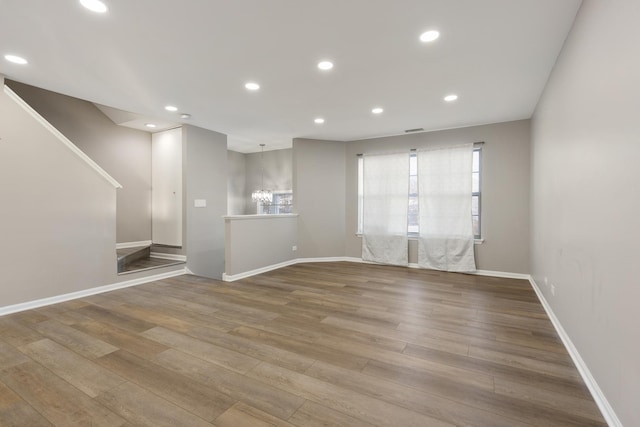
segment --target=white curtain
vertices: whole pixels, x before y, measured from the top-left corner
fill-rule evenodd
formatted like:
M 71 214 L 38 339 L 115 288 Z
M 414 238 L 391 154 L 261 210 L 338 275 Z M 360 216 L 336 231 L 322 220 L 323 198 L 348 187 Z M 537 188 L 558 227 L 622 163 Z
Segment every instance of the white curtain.
M 417 152 L 418 164 L 419 204 L 420 218 L 419 226 L 420 230 L 418 261 L 420 267 L 446 271 L 467 272 L 476 270 L 474 254 L 474 241 L 471 212 L 473 143 L 458 146 L 426 150 Z
M 409 154 L 405 153 L 378 155 L 365 155 L 363 159 L 363 223 L 362 256 L 363 260 L 381 263 L 408 266 L 407 212 L 408 208 Z

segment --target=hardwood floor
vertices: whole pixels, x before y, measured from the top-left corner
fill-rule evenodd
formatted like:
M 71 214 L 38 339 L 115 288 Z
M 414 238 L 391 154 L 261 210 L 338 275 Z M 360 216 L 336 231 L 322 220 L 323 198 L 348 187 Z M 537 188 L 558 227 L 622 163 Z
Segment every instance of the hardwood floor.
M 528 282 L 515 280 L 354 263 L 316 263 L 291 266 L 229 284 L 193 276 L 182 276 L 33 310 L 0 317 L 0 426 L 351 426 L 606 426 L 602 417 Z

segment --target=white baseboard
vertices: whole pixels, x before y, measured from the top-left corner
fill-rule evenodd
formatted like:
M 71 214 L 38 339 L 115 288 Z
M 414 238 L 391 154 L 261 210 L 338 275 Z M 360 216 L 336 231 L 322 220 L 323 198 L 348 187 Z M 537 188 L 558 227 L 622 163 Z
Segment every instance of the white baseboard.
M 520 279 L 525 280 L 529 280 L 530 276 L 529 274 L 516 273 L 499 271 L 485 270 L 478 270 L 471 272 L 451 272 L 454 273 L 465 274 L 482 276 L 503 278 Z M 417 269 L 422 268 L 416 263 L 410 263 L 408 268 L 415 268 Z
M 150 255 L 151 257 L 170 260 L 180 261 L 185 262 L 187 261 L 187 257 L 184 255 L 172 254 L 153 252 L 151 252 Z
M 531 279 L 529 274 L 516 273 L 486 270 L 476 270 L 475 272 L 465 273 L 466 274 L 470 274 L 482 276 L 517 279 L 527 280 Z
M 356 260 L 355 262 L 361 262 L 362 260 L 357 258 L 345 257 L 318 257 L 316 258 L 301 258 L 295 259 L 296 263 L 310 263 L 333 262 L 353 262 Z
M 116 243 L 116 249 L 125 249 L 137 247 L 150 246 L 151 246 L 153 241 L 149 240 L 147 241 L 127 242 L 120 243 Z
M 582 358 L 550 306 L 534 279 L 529 275 L 518 273 L 514 273 L 484 270 L 479 270 L 471 274 L 486 276 L 529 280 L 530 283 L 574 363 L 609 426 L 614 427 L 624 427 L 620 421 Z M 97 287 L 65 294 L 8 306 L 0 307 L 0 316 L 50 305 L 124 288 L 185 274 L 194 274 L 185 266 L 182 269 Z M 229 282 L 238 280 L 299 263 L 324 262 L 347 262 L 370 263 L 359 258 L 349 257 L 324 257 L 322 258 L 301 258 L 289 260 L 276 264 L 233 275 L 223 273 L 222 280 Z M 409 268 L 420 268 L 415 264 L 410 264 Z
M 69 293 L 27 302 L 3 307 L 0 308 L 0 316 L 50 305 L 102 293 L 164 279 L 190 273 L 185 268 L 181 269 L 130 280 Z
M 372 264 L 377 264 L 363 259 L 354 257 L 317 257 L 315 258 L 300 258 L 287 261 L 232 275 L 223 274 L 223 280 L 229 282 L 249 277 L 266 272 L 291 265 L 302 263 L 335 262 L 350 262 Z M 476 270 L 478 271 L 463 274 L 472 274 L 484 276 L 519 279 L 529 280 L 530 276 L 526 274 L 505 272 L 485 270 Z M 408 268 L 420 268 L 417 263 L 409 263 Z
M 580 355 L 532 277 L 528 274 L 506 272 L 486 270 L 476 270 L 478 271 L 464 274 L 473 274 L 483 276 L 529 280 L 534 290 L 567 350 L 604 417 L 609 426 L 614 427 L 623 427 L 617 416 L 590 372 L 586 364 Z M 309 262 L 337 262 L 341 261 L 363 263 L 370 263 L 359 258 L 347 257 L 325 257 L 323 258 L 300 258 L 234 275 L 223 274 L 223 281 L 233 281 L 248 277 L 294 264 Z M 412 263 L 407 267 L 412 268 L 420 268 L 417 264 Z
M 226 273 L 223 273 L 222 280 L 227 282 L 231 282 L 263 273 L 284 267 L 295 264 L 297 263 L 297 259 L 294 259 L 271 265 L 248 271 L 236 274 L 230 275 Z
M 451 272 L 453 273 L 466 274 L 483 276 L 503 278 L 507 278 L 527 280 L 531 277 L 527 274 L 517 273 L 497 271 L 485 270 L 477 270 L 472 272 Z M 409 263 L 408 266 L 409 268 L 418 269 L 422 268 L 416 263 Z M 364 260 L 359 262 L 365 262 Z
M 574 363 L 607 423 L 611 427 L 624 427 L 618 418 L 590 371 L 558 319 L 534 279 L 529 275 L 528 279 L 536 294 Z
M 263 273 L 288 266 L 301 263 L 337 262 L 365 262 L 358 258 L 344 257 L 320 257 L 316 258 L 300 258 L 294 259 L 271 265 L 248 271 L 231 275 L 223 272 L 223 281 L 231 282 Z

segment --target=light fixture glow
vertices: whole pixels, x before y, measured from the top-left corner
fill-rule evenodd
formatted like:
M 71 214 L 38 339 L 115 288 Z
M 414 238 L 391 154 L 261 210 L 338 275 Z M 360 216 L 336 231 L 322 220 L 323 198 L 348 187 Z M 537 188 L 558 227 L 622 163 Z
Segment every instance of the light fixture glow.
M 8 61 L 16 64 L 23 65 L 27 64 L 28 62 L 27 60 L 21 57 L 14 55 L 13 55 L 8 54 L 3 57 Z
M 322 70 L 329 70 L 333 68 L 333 63 L 329 61 L 322 61 L 317 64 L 318 68 Z
M 322 118 L 318 118 L 314 119 L 314 121 L 316 124 L 322 124 L 326 121 Z
M 260 85 L 254 82 L 249 82 L 245 84 L 245 88 L 252 91 L 256 91 L 256 90 L 260 89 Z
M 103 13 L 107 12 L 108 8 L 107 7 L 102 1 L 98 0 L 80 0 L 81 5 L 90 10 L 97 13 Z
M 252 201 L 256 203 L 267 204 L 271 204 L 273 200 L 273 195 L 271 190 L 264 190 L 264 163 L 263 159 L 264 153 L 264 148 L 265 144 L 260 144 L 261 148 L 261 186 L 259 190 L 252 192 Z
M 145 126 L 149 128 L 156 128 L 156 125 L 152 123 L 146 123 Z
M 170 105 L 166 105 L 168 106 L 165 106 L 165 110 L 172 112 L 174 112 L 178 111 L 178 108 L 174 106 Z
M 191 114 L 186 113 L 182 113 L 180 116 L 181 119 L 189 119 L 191 118 Z
M 451 94 L 444 97 L 444 100 L 448 102 L 452 102 L 458 99 L 458 95 L 454 94 Z
M 440 34 L 438 31 L 434 30 L 430 30 L 425 32 L 421 34 L 420 39 L 423 42 L 430 42 L 434 41 L 439 38 Z
M 373 108 L 372 111 L 373 114 L 380 114 L 384 111 L 383 108 L 377 107 L 375 108 Z

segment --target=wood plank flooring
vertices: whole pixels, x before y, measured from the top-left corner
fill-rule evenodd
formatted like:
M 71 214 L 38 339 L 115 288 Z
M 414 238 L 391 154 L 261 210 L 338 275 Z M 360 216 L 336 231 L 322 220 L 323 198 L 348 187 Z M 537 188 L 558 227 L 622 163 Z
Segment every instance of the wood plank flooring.
M 319 263 L 294 265 L 230 284 L 187 275 L 0 317 L 0 426 L 363 426 L 603 426 L 607 425 L 527 281 L 352 263 Z

